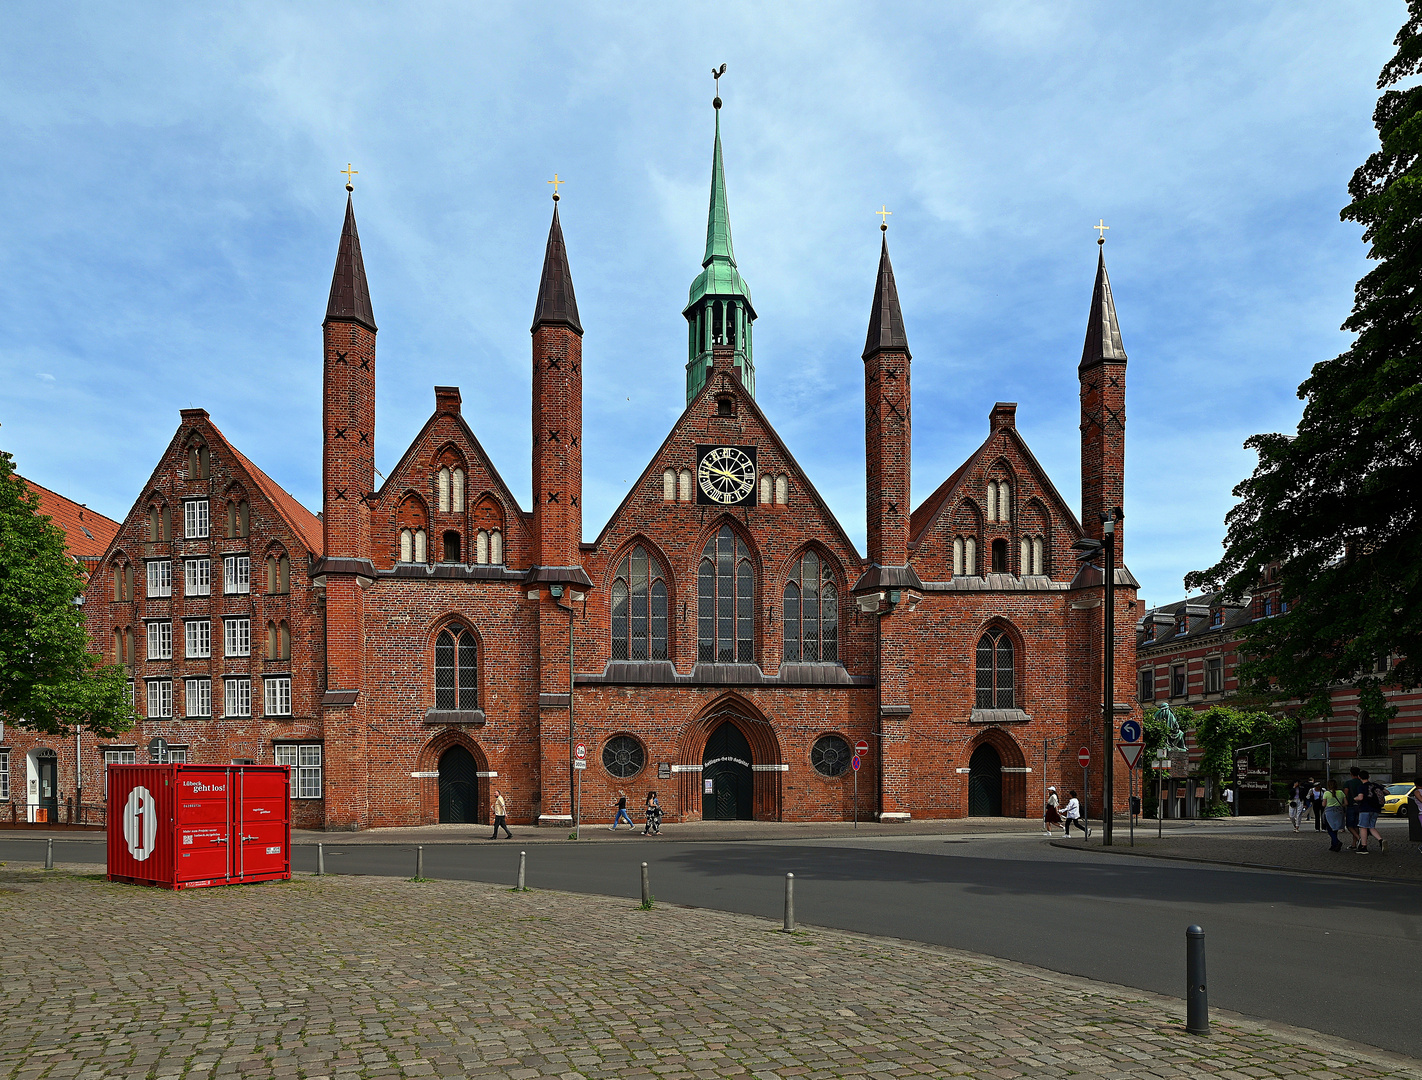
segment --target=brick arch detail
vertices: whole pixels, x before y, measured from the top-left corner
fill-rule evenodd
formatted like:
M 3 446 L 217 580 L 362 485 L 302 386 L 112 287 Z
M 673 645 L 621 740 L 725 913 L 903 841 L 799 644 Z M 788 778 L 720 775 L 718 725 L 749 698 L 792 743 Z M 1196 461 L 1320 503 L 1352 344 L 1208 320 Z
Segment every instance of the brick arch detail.
M 826 563 L 831 567 L 836 588 L 843 598 L 849 583 L 841 560 L 833 554 L 823 542 L 811 538 L 800 544 L 783 563 L 772 571 L 770 581 L 782 591 L 790 569 L 808 552 L 814 552 L 822 563 Z
M 441 444 L 435 451 L 432 457 L 432 468 L 437 472 L 440 467 L 461 468 L 465 471 L 467 482 L 469 468 L 466 456 L 461 448 L 454 441 L 450 440 Z
M 981 745 L 990 745 L 997 751 L 1003 767 L 1019 769 L 1026 767 L 1025 755 L 1015 738 L 1006 730 L 1000 727 L 992 726 L 978 733 L 967 745 L 959 766 L 966 769 L 974 751 Z M 1009 817 L 1027 817 L 1026 792 L 1028 774 L 1016 772 L 1002 774 L 1001 781 L 1003 815 Z M 962 815 L 967 816 L 967 785 L 965 781 L 962 794 Z
M 752 704 L 737 695 L 724 695 L 705 707 L 683 727 L 678 739 L 677 762 L 682 765 L 701 765 L 707 740 L 723 721 L 731 721 L 744 735 L 751 748 L 753 765 L 781 765 L 782 759 L 780 740 L 772 720 Z M 753 819 L 758 820 L 782 820 L 782 772 L 775 770 L 753 771 Z M 699 771 L 682 772 L 676 790 L 678 809 L 684 820 L 698 820 L 701 816 L 701 788 Z
M 491 772 L 488 757 L 478 742 L 462 729 L 448 728 L 436 732 L 418 753 L 416 771 L 422 773 L 434 773 L 434 776 L 423 776 L 415 780 L 421 823 L 426 824 L 437 824 L 439 820 L 439 802 L 438 767 L 440 755 L 455 745 L 463 746 L 473 755 L 478 772 Z M 480 824 L 492 823 L 490 812 L 492 779 L 482 778 L 478 786 L 479 802 L 477 817 Z
M 692 549 L 693 568 L 689 577 L 694 581 L 706 545 L 711 538 L 718 534 L 722 526 L 727 525 L 740 537 L 747 547 L 757 579 L 757 588 L 761 585 L 764 579 L 765 569 L 764 560 L 760 548 L 744 525 L 728 513 L 722 513 L 701 531 Z
M 681 587 L 675 567 L 672 561 L 658 544 L 643 532 L 637 532 L 628 537 L 614 552 L 607 562 L 607 567 L 603 575 L 602 589 L 604 597 L 610 597 L 611 585 L 617 575 L 617 571 L 621 562 L 640 543 L 659 564 L 669 588 L 669 605 L 674 604 L 681 591 Z M 699 565 L 700 557 L 699 552 L 696 557 Z M 694 574 L 691 580 L 695 580 Z

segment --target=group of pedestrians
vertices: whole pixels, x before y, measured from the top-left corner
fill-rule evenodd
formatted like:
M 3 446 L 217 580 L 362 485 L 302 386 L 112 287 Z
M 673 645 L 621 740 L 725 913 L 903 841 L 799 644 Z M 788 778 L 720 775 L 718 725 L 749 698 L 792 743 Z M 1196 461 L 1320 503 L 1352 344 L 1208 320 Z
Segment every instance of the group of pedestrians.
M 645 821 L 643 835 L 659 835 L 662 812 L 656 791 L 652 790 L 648 792 L 644 802 L 644 815 Z M 627 797 L 625 791 L 619 789 L 614 821 L 609 830 L 616 832 L 622 821 L 627 823 L 629 833 L 634 830 L 635 825 L 627 809 Z
M 1295 802 L 1321 808 L 1322 826 L 1331 836 L 1330 852 L 1343 851 L 1342 834 L 1345 830 L 1351 839 L 1349 850 L 1368 855 L 1372 849 L 1385 854 L 1388 844 L 1376 826 L 1388 795 L 1387 787 L 1371 779 L 1369 771 L 1356 766 L 1351 768 L 1349 778 L 1341 784 L 1334 778 L 1325 785 L 1311 781 L 1296 784 L 1291 792 L 1291 818 Z M 1422 777 L 1416 777 L 1407 798 L 1406 814 L 1409 822 L 1409 842 L 1418 843 L 1422 854 Z M 1376 839 L 1376 848 L 1370 847 L 1370 839 Z
M 1076 825 L 1079 833 L 1089 840 L 1090 830 L 1082 811 L 1077 793 L 1073 790 L 1068 790 L 1068 799 L 1065 805 L 1061 805 L 1055 786 L 1050 786 L 1044 810 L 1044 832 L 1050 836 L 1054 828 L 1060 828 L 1066 836 L 1070 836 L 1072 825 Z

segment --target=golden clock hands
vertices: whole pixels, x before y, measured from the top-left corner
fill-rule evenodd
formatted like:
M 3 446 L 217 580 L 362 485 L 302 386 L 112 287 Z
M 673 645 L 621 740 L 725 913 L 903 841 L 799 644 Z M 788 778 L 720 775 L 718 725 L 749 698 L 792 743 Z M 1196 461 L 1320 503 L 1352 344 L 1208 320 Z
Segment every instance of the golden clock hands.
M 738 474 L 727 469 L 718 467 L 719 468 L 712 468 L 710 471 L 726 477 L 736 482 L 740 482 L 741 478 Z

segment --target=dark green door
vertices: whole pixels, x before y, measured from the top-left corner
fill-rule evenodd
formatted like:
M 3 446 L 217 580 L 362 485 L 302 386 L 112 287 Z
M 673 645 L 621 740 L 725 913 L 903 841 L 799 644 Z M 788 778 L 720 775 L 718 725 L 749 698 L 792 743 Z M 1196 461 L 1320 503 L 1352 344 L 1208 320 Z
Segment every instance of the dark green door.
M 47 821 L 52 824 L 58 822 L 57 761 L 57 757 L 53 751 L 41 751 L 36 760 L 39 793 L 38 804 L 41 809 L 47 810 Z
M 1001 778 L 1001 761 L 996 749 L 985 744 L 978 747 L 971 756 L 969 766 L 969 816 L 1002 816 Z
M 477 823 L 477 768 L 472 754 L 462 746 L 454 746 L 444 752 L 439 759 L 439 823 Z
M 707 743 L 703 758 L 703 820 L 749 820 L 753 818 L 753 773 L 750 747 L 743 733 L 731 721 L 726 721 L 713 732 Z

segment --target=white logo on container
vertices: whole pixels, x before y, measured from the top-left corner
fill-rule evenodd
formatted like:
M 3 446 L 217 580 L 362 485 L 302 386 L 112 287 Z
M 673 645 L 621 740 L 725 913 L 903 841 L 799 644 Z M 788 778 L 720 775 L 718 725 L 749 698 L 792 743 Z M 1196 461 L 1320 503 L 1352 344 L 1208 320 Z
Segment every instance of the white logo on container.
M 124 836 L 131 854 L 139 862 L 145 861 L 155 850 L 158 824 L 155 799 L 145 787 L 139 786 L 132 791 L 125 806 L 123 820 Z

